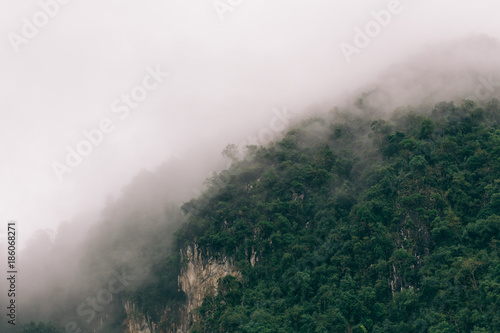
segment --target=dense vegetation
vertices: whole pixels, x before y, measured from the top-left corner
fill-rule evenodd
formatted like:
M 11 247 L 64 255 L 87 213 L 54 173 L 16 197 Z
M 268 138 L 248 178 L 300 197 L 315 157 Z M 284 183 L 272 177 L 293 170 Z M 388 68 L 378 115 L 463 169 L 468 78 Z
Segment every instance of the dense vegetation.
M 500 235 L 500 103 L 495 99 L 481 106 L 465 100 L 461 105 L 441 102 L 430 111 L 403 109 L 382 117 L 359 100 L 357 112 L 333 110 L 330 114 L 309 119 L 287 132 L 284 138 L 265 147 L 251 146 L 241 162 L 231 144 L 223 154 L 234 161 L 230 169 L 212 176 L 203 195 L 182 205 L 183 217 L 172 201 L 172 188 L 189 191 L 165 180 L 166 195 L 150 191 L 159 181 L 150 174 L 142 174 L 116 203 L 111 202 L 103 213 L 103 221 L 91 230 L 88 243 L 90 248 L 80 264 L 84 285 L 77 294 L 69 294 L 50 319 L 62 328 L 68 320 L 77 320 L 82 329 L 96 329 L 102 332 L 123 332 L 125 315 L 122 302 L 131 301 L 137 305 L 138 314 L 166 329 L 175 327 L 185 298 L 176 282 L 183 264 L 178 251 L 195 242 L 207 255 L 232 259 L 241 272 L 241 278 L 227 276 L 220 283 L 218 295 L 208 295 L 199 309 L 192 332 L 427 332 L 431 333 L 472 332 L 499 332 L 500 262 L 498 255 Z M 103 326 L 97 318 L 87 325 L 80 317 L 75 318 L 75 307 L 110 280 L 111 270 L 139 272 L 134 282 L 115 298 L 101 315 L 106 319 Z M 53 324 L 29 323 L 20 332 L 59 332 Z M 168 171 L 175 177 L 183 168 Z M 170 235 L 178 227 L 174 244 Z M 166 307 L 170 316 L 163 316 Z
M 409 111 L 397 111 L 387 120 L 370 119 L 369 112 L 356 116 L 338 112 L 330 118 L 312 118 L 287 133 L 283 139 L 266 147 L 251 147 L 245 160 L 235 162 L 229 170 L 214 177 L 206 194 L 183 205 L 189 220 L 178 233 L 179 248 L 193 241 L 212 255 L 233 257 L 242 273 L 241 279 L 229 276 L 220 281 L 219 295 L 207 297 L 198 312 L 199 319 L 192 332 L 471 332 L 498 332 L 500 328 L 500 263 L 498 255 L 500 224 L 500 113 L 498 100 L 494 100 L 480 108 L 469 100 L 456 107 L 453 103 L 440 103 L 428 114 Z M 258 261 L 253 267 L 250 263 L 250 256 L 256 253 Z M 225 154 L 234 157 L 229 146 Z

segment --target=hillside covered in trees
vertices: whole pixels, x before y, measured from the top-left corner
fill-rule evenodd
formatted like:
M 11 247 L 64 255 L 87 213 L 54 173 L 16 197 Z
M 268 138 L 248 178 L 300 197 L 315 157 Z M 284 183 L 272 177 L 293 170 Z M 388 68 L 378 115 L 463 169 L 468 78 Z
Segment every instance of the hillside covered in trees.
M 307 119 L 287 132 L 282 139 L 264 147 L 250 146 L 242 161 L 231 144 L 223 153 L 233 161 L 230 168 L 213 176 L 203 194 L 182 205 L 182 214 L 172 205 L 147 215 L 114 213 L 126 221 L 119 234 L 100 228 L 95 252 L 108 254 L 98 258 L 90 255 L 84 264 L 90 269 L 99 265 L 114 265 L 124 251 L 134 252 L 133 260 L 119 260 L 120 267 L 133 269 L 144 255 L 150 259 L 139 268 L 150 276 L 134 284 L 113 302 L 134 301 L 139 312 L 158 324 L 160 331 L 170 331 L 174 326 L 185 298 L 176 278 L 186 263 L 178 253 L 194 243 L 206 257 L 230 257 L 241 273 L 239 277 L 227 276 L 219 281 L 219 293 L 205 296 L 202 306 L 196 309 L 191 332 L 419 332 L 440 333 L 463 332 L 500 332 L 500 262 L 498 253 L 500 231 L 500 103 L 494 99 L 482 105 L 466 100 L 459 105 L 443 101 L 427 112 L 411 108 L 399 109 L 384 117 L 359 102 L 357 112 L 335 109 L 328 114 Z M 109 313 L 103 332 L 123 332 L 124 311 Z M 171 245 L 160 245 L 171 237 L 172 228 L 162 225 L 162 213 L 174 217 L 175 237 Z M 22 332 L 38 332 L 35 324 L 29 324 Z M 161 315 L 168 307 L 173 315 L 166 321 Z M 64 319 L 52 317 L 54 323 L 64 325 Z M 142 237 L 141 242 L 130 241 Z
M 214 186 L 207 197 L 191 201 L 182 207 L 189 219 L 178 234 L 179 246 L 193 241 L 213 255 L 233 255 L 242 273 L 241 280 L 230 276 L 220 282 L 220 293 L 204 300 L 194 332 L 498 332 L 500 325 L 500 263 L 498 255 L 500 224 L 500 113 L 498 100 L 492 100 L 483 109 L 466 100 L 460 106 L 441 102 L 428 114 L 399 110 L 386 120 L 372 120 L 365 114 L 334 113 L 332 122 L 324 118 L 311 118 L 287 133 L 283 139 L 267 147 L 253 147 L 245 160 L 234 164 L 225 177 L 225 187 Z M 249 253 L 257 252 L 257 263 L 252 267 L 249 263 Z

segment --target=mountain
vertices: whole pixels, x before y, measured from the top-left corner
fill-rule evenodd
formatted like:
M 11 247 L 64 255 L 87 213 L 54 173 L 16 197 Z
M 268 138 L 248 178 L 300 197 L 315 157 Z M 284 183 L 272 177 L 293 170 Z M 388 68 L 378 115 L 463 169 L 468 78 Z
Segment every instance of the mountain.
M 499 332 L 500 262 L 498 255 L 500 235 L 500 105 L 497 99 L 481 102 L 441 102 L 430 108 L 416 107 L 399 108 L 389 113 L 370 107 L 369 98 L 365 96 L 349 107 L 305 119 L 286 132 L 283 138 L 266 146 L 250 146 L 241 161 L 235 146 L 230 144 L 223 153 L 232 163 L 228 169 L 212 175 L 201 195 L 179 206 L 176 194 L 185 200 L 196 182 L 186 176 L 179 178 L 185 169 L 179 162 L 163 166 L 155 172 L 143 172 L 127 187 L 119 201 L 110 199 L 98 223 L 91 227 L 79 250 L 73 249 L 71 253 L 80 253 L 67 288 L 59 282 L 44 285 L 45 294 L 32 302 L 29 313 L 32 320 L 50 321 L 55 324 L 27 324 L 20 332 L 57 332 L 59 327 L 67 332 L 364 332 Z M 49 258 L 62 257 L 57 237 L 52 247 L 44 245 Z M 52 295 L 51 309 L 44 306 L 47 295 Z M 66 224 L 63 236 L 70 234 L 71 226 Z
M 428 112 L 416 110 L 397 110 L 383 119 L 377 119 L 369 112 L 334 111 L 328 116 L 309 119 L 287 133 L 283 139 L 266 147 L 252 147 L 244 160 L 235 162 L 230 169 L 214 178 L 205 196 L 188 202 L 182 207 L 188 219 L 177 234 L 177 246 L 187 261 L 188 268 L 181 268 L 181 285 L 184 291 L 191 291 L 194 277 L 203 282 L 203 273 L 186 276 L 193 261 L 213 271 L 227 273 L 196 305 L 188 325 L 195 332 L 499 332 L 500 263 L 498 255 L 500 224 L 500 112 L 498 100 L 492 100 L 481 106 L 465 99 L 461 104 L 441 102 Z

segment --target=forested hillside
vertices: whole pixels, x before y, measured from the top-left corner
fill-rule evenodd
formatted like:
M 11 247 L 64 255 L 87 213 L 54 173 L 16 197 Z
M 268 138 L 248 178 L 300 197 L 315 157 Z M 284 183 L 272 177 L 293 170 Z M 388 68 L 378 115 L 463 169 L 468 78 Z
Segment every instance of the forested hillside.
M 46 317 L 62 328 L 70 320 L 80 320 L 81 328 L 107 332 L 125 332 L 125 318 L 144 316 L 151 327 L 155 322 L 156 332 L 174 332 L 183 318 L 186 296 L 178 284 L 178 277 L 187 263 L 180 253 L 187 247 L 195 245 L 206 258 L 230 258 L 241 274 L 236 277 L 229 275 L 219 281 L 218 294 L 207 294 L 202 305 L 194 311 L 191 332 L 419 332 L 440 333 L 463 332 L 500 332 L 500 261 L 498 255 L 500 231 L 500 104 L 496 98 L 481 106 L 467 100 L 458 106 L 451 102 L 440 102 L 430 111 L 409 108 L 399 109 L 389 114 L 371 109 L 360 99 L 354 109 L 337 110 L 305 120 L 287 132 L 283 138 L 264 147 L 250 146 L 244 160 L 238 160 L 234 145 L 229 145 L 223 154 L 233 162 L 230 168 L 213 176 L 203 194 L 183 205 L 181 214 L 168 195 L 161 198 L 147 190 L 158 179 L 149 173 L 138 177 L 118 202 L 108 204 L 101 223 L 92 229 L 87 244 L 92 246 L 79 265 L 82 272 L 109 272 L 105 275 L 90 275 L 83 280 L 89 285 L 76 294 L 69 294 L 56 313 Z M 112 270 L 134 272 L 134 282 L 113 298 L 112 304 L 96 316 L 75 318 L 75 309 L 96 287 L 107 284 Z M 32 323 L 24 327 L 23 333 L 58 331 L 53 325 Z M 122 305 L 130 301 L 138 307 L 127 314 Z M 170 237 L 177 227 L 173 243 Z
M 251 147 L 247 157 L 213 179 L 213 185 L 204 196 L 182 206 L 189 219 L 177 234 L 179 249 L 193 241 L 211 256 L 233 256 L 242 274 L 240 279 L 228 276 L 221 281 L 218 295 L 206 297 L 198 313 L 199 318 L 192 332 L 497 332 L 500 328 L 500 263 L 498 255 L 500 224 L 500 113 L 498 100 L 492 100 L 481 108 L 466 100 L 459 106 L 441 101 L 429 114 L 408 110 L 395 111 L 387 120 L 373 119 L 368 111 L 357 115 L 338 111 L 329 116 L 309 119 L 287 133 L 283 139 L 266 147 Z M 256 254 L 256 265 L 249 264 L 252 254 Z

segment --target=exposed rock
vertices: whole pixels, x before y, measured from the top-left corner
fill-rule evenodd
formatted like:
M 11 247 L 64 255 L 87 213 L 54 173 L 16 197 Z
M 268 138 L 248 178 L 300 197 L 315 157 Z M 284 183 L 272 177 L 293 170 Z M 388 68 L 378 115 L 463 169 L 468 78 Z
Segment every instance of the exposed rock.
M 126 327 L 125 333 L 154 333 L 158 332 L 179 333 L 188 332 L 190 327 L 196 322 L 195 309 L 202 305 L 203 299 L 207 296 L 216 295 L 218 291 L 218 281 L 228 275 L 240 278 L 240 273 L 236 268 L 232 258 L 225 257 L 217 258 L 201 252 L 196 243 L 183 250 L 181 250 L 181 259 L 187 263 L 178 277 L 178 285 L 186 295 L 186 301 L 184 309 L 176 309 L 181 318 L 179 322 L 172 322 L 171 318 L 174 311 L 168 307 L 164 310 L 161 321 L 168 322 L 169 328 L 160 329 L 157 323 L 152 322 L 142 313 L 136 308 L 135 304 L 127 301 L 124 305 L 127 314 L 127 318 L 124 323 Z M 254 266 L 256 259 L 256 254 L 252 252 L 251 261 Z
M 217 294 L 218 285 L 218 281 L 228 275 L 240 277 L 240 273 L 236 268 L 231 258 L 224 257 L 220 258 L 215 258 L 207 254 L 202 254 L 197 245 L 196 244 L 187 247 L 185 251 L 181 251 L 181 255 L 182 259 L 187 261 L 186 267 L 182 269 L 181 273 L 178 279 L 179 286 L 183 290 L 187 297 L 186 311 L 187 315 L 183 324 L 183 330 L 186 331 L 196 320 L 193 310 L 202 305 L 204 297 Z
M 124 305 L 125 310 L 127 314 L 127 318 L 124 323 L 126 327 L 125 333 L 151 333 L 155 332 L 156 325 L 153 323 L 148 323 L 146 316 L 137 310 L 135 304 L 127 301 Z

